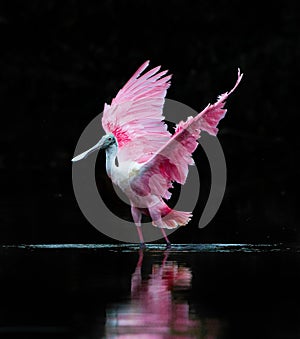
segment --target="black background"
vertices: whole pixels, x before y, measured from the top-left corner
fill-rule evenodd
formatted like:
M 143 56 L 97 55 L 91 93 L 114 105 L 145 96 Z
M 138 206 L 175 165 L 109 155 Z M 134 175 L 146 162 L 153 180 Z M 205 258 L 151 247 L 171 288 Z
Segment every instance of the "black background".
M 173 74 L 172 85 L 166 97 L 180 101 L 199 111 L 234 84 L 239 66 L 245 75 L 238 89 L 227 102 L 228 114 L 220 124 L 219 139 L 223 146 L 228 168 L 228 181 L 226 193 L 220 209 L 214 220 L 203 230 L 197 229 L 197 220 L 203 208 L 209 185 L 204 185 L 193 223 L 171 235 L 172 242 L 297 242 L 299 238 L 298 222 L 296 218 L 296 183 L 299 171 L 296 165 L 297 119 L 298 115 L 297 98 L 299 58 L 299 20 L 296 1 L 277 1 L 268 5 L 262 2 L 222 1 L 141 1 L 131 2 L 74 0 L 70 1 L 2 1 L 0 7 L 1 52 L 0 57 L 1 80 L 0 84 L 1 106 L 0 140 L 1 144 L 0 165 L 0 238 L 2 243 L 36 243 L 111 242 L 86 221 L 79 208 L 73 193 L 71 175 L 71 159 L 80 134 L 87 124 L 102 111 L 104 102 L 109 102 L 141 63 L 150 58 L 152 66 L 161 65 Z M 203 156 L 203 181 L 209 178 L 206 157 L 198 150 L 197 157 Z

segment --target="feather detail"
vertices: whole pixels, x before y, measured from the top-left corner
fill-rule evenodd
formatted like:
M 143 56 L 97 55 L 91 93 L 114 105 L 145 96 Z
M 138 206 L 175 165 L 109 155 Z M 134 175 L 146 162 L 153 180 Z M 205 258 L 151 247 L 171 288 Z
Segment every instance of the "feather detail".
M 103 113 L 102 122 L 103 127 L 106 133 L 113 133 L 117 139 L 119 148 L 117 154 L 119 162 L 134 161 L 141 162 L 145 162 L 170 139 L 171 135 L 167 130 L 162 113 L 166 92 L 170 84 L 171 75 L 165 76 L 167 72 L 166 70 L 159 72 L 160 66 L 156 67 L 141 75 L 141 73 L 149 66 L 149 61 L 146 61 L 134 74 L 128 81 L 113 100 L 111 105 L 105 104 Z
M 217 101 L 214 105 L 209 105 L 200 113 L 195 117 L 189 117 L 185 122 L 181 121 L 177 126 L 174 134 L 147 162 L 143 164 L 140 170 L 139 175 L 131 180 L 131 187 L 136 193 L 143 192 L 143 195 L 151 194 L 160 196 L 167 199 L 171 196 L 169 190 L 172 186 L 172 180 L 181 184 L 185 183 L 188 173 L 188 166 L 194 164 L 192 154 L 198 146 L 198 141 L 201 131 L 204 130 L 213 135 L 217 134 L 217 126 L 220 120 L 224 117 L 226 110 L 224 109 L 225 101 L 238 85 L 242 77 L 238 70 L 238 79 L 233 89 L 219 96 Z

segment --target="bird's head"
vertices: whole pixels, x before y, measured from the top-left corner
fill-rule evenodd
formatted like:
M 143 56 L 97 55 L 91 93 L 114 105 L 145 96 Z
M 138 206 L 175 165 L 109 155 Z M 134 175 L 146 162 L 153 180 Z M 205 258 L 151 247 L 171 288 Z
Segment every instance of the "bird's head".
M 87 157 L 87 156 L 95 151 L 100 150 L 102 149 L 107 151 L 108 150 L 116 146 L 117 146 L 117 142 L 116 138 L 113 134 L 109 133 L 109 134 L 104 135 L 96 145 L 84 152 L 77 156 L 72 159 L 73 162 L 81 160 Z

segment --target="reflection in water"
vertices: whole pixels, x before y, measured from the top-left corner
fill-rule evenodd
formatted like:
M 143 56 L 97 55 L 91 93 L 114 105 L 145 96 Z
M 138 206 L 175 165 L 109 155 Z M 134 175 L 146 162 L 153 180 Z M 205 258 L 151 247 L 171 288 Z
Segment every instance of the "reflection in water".
M 217 319 L 198 319 L 194 316 L 192 320 L 189 311 L 189 305 L 186 299 L 184 291 L 191 287 L 192 273 L 188 267 L 179 266 L 176 261 L 167 261 L 168 253 L 164 252 L 164 257 L 160 265 L 156 264 L 152 265 L 152 273 L 147 280 L 142 280 L 141 271 L 143 259 L 143 251 L 139 251 L 139 259 L 135 271 L 132 275 L 131 284 L 131 294 L 130 299 L 127 303 L 119 304 L 109 308 L 107 312 L 106 324 L 105 328 L 106 332 L 106 338 L 139 338 L 143 339 L 154 338 L 190 338 L 213 339 L 220 338 L 221 330 L 221 322 Z

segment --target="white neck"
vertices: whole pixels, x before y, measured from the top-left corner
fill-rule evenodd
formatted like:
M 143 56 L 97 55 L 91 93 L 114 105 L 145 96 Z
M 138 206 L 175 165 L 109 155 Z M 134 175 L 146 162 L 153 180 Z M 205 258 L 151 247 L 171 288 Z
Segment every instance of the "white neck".
M 116 169 L 117 168 L 115 164 L 116 156 L 118 148 L 116 144 L 111 144 L 106 150 L 106 169 L 107 173 L 110 178 L 112 177 L 113 173 Z

